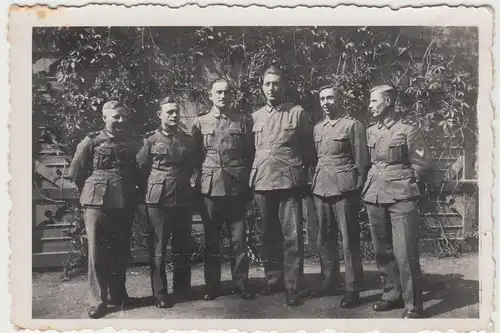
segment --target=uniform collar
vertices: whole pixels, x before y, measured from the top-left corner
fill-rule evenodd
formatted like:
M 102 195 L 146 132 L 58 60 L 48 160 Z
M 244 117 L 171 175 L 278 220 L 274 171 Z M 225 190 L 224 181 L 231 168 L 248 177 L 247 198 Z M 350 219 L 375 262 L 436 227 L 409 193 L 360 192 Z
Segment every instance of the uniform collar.
M 216 118 L 227 118 L 227 114 L 225 113 L 221 113 L 220 110 L 218 110 L 214 108 L 211 109 L 211 114 Z
M 115 135 L 110 132 L 106 129 L 103 129 L 101 132 L 105 135 L 111 139 L 115 138 Z
M 272 106 L 268 104 L 265 105 L 265 110 L 270 113 L 270 112 L 275 111 L 282 111 L 283 107 L 284 107 L 284 103 L 281 103 L 276 106 Z
M 335 119 L 329 119 L 327 116 L 324 121 L 323 126 L 330 125 L 332 127 L 336 125 L 340 120 L 343 117 L 339 117 Z
M 396 125 L 397 119 L 395 118 L 391 118 L 390 120 L 386 121 L 385 120 L 379 121 L 377 125 L 378 129 L 381 129 L 383 127 L 390 129 L 395 123 Z
M 167 131 L 160 127 L 158 130 L 161 134 L 167 137 L 170 137 L 174 135 L 177 131 L 177 127 L 173 130 L 171 130 Z

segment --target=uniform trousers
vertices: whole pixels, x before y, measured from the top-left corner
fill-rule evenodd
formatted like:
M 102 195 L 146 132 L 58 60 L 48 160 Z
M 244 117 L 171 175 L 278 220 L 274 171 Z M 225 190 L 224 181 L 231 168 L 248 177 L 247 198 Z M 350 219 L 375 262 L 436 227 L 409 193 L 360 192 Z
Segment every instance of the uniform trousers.
M 265 273 L 268 285 L 272 287 L 282 287 L 283 283 L 286 289 L 290 291 L 294 291 L 299 290 L 302 286 L 303 265 L 304 255 L 303 232 L 303 222 L 301 193 L 301 189 L 288 189 L 284 190 L 256 191 L 255 198 L 260 217 L 260 222 L 259 229 Z
M 101 303 L 107 304 L 108 300 L 108 291 L 112 300 L 118 302 L 127 298 L 128 296 L 125 285 L 126 281 L 126 272 L 127 264 L 130 258 L 130 240 L 133 215 L 130 209 L 118 208 L 108 208 L 89 206 L 84 206 L 84 219 L 86 228 L 88 243 L 88 272 L 90 291 L 90 305 L 95 306 Z
M 337 252 L 338 236 L 338 230 L 340 229 L 342 240 L 344 256 L 345 276 L 345 290 L 348 292 L 359 291 L 362 287 L 364 277 L 362 263 L 360 244 L 360 236 L 361 230 L 357 216 L 359 211 L 359 206 L 360 200 L 359 191 L 351 191 L 341 195 L 328 197 L 314 196 L 314 201 L 317 217 L 317 221 L 309 221 L 309 229 L 312 240 L 317 246 L 320 257 L 322 276 L 321 289 L 336 289 L 337 268 L 338 258 Z
M 149 225 L 148 245 L 150 257 L 151 282 L 153 297 L 160 298 L 164 297 L 168 295 L 168 289 L 166 269 L 166 260 L 168 240 L 172 237 L 171 245 L 173 258 L 173 286 L 174 292 L 181 292 L 185 291 L 191 287 L 191 276 L 190 257 L 192 250 L 191 246 L 192 220 L 192 211 L 187 207 L 163 207 L 148 205 L 146 207 Z
M 206 288 L 209 290 L 215 290 L 220 286 L 221 278 L 221 257 L 220 259 L 222 228 L 225 223 L 229 229 L 231 240 L 231 268 L 233 281 L 237 287 L 242 288 L 246 287 L 248 281 L 249 259 L 247 255 L 246 240 L 246 227 L 243 218 L 246 212 L 246 205 L 247 201 L 244 196 L 203 196 L 202 213 L 202 217 L 204 226 L 205 242 L 204 269 Z
M 416 200 L 405 200 L 390 204 L 378 204 L 366 203 L 367 212 L 369 217 L 376 262 L 383 286 L 382 300 L 395 301 L 403 295 L 406 310 L 422 310 L 421 269 L 419 259 L 419 239 L 417 205 Z

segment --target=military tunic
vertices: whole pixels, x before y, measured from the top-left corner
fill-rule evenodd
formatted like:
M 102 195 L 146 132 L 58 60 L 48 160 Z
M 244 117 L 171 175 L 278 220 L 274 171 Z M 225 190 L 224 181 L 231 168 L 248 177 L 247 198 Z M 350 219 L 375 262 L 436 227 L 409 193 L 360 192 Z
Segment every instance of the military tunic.
M 78 145 L 67 175 L 74 179 L 81 191 L 80 202 L 84 210 L 84 217 L 88 240 L 90 299 L 91 307 L 102 303 L 107 303 L 108 287 L 112 299 L 118 302 L 128 297 L 125 287 L 125 276 L 127 263 L 130 255 L 130 245 L 132 218 L 136 203 L 137 167 L 135 161 L 137 146 L 133 141 L 123 136 L 115 136 L 105 130 L 87 135 Z
M 255 198 L 260 216 L 260 229 L 265 273 L 268 281 L 268 285 L 276 287 L 284 283 L 286 288 L 291 291 L 295 291 L 300 288 L 303 263 L 303 238 L 302 205 L 301 197 L 302 191 L 307 184 L 308 169 L 314 162 L 314 149 L 312 141 L 312 126 L 308 116 L 302 107 L 287 103 L 274 107 L 267 105 L 252 114 L 253 122 L 252 129 L 256 151 L 249 182 L 250 186 L 254 188 Z
M 222 113 L 216 109 L 212 109 L 211 111 L 198 117 L 193 126 L 198 134 L 198 145 L 200 149 L 201 189 L 203 200 L 201 210 L 205 235 L 204 268 L 207 291 L 217 291 L 221 281 L 221 263 L 220 259 L 221 227 L 226 222 L 231 235 L 232 259 L 232 274 L 233 280 L 238 287 L 242 288 L 246 287 L 248 277 L 249 261 L 247 254 L 245 241 L 246 229 L 243 219 L 248 201 L 249 188 L 248 183 L 250 168 L 254 153 L 251 122 L 248 117 L 241 113 L 232 112 Z
M 175 292 L 183 292 L 191 287 L 191 269 L 189 265 L 190 242 L 192 223 L 192 213 L 188 206 L 192 195 L 191 181 L 194 165 L 194 143 L 191 135 L 179 128 L 171 131 L 157 130 L 145 139 L 141 148 L 137 155 L 137 162 L 141 172 L 141 185 L 144 195 L 144 201 L 150 225 L 149 244 L 152 289 L 154 298 L 161 298 L 168 295 L 168 289 L 166 273 L 166 262 L 167 244 L 172 235 L 172 251 L 174 258 L 174 264 L 173 283 Z
M 371 165 L 363 191 L 363 199 L 366 203 L 367 212 L 369 217 L 376 260 L 383 284 L 383 300 L 394 301 L 403 295 L 405 300 L 405 306 L 407 310 L 422 310 L 421 272 L 418 247 L 419 240 L 418 229 L 417 200 L 420 195 L 419 183 L 429 179 L 432 169 L 432 158 L 421 131 L 415 124 L 403 119 L 394 119 L 384 123 L 377 123 L 367 129 L 367 138 L 371 161 Z
M 345 280 L 346 292 L 358 291 L 362 288 L 363 272 L 360 245 L 360 228 L 357 216 L 359 210 L 360 194 L 360 189 L 363 185 L 369 162 L 368 150 L 366 144 L 366 135 L 364 126 L 358 121 L 350 117 L 346 116 L 333 119 L 326 119 L 314 126 L 314 138 L 317 157 L 317 163 L 312 183 L 312 188 L 318 221 L 309 221 L 309 230 L 313 240 L 317 244 L 320 255 L 323 275 L 321 289 L 335 289 L 335 272 L 337 257 L 337 240 L 338 228 L 340 228 L 344 250 Z

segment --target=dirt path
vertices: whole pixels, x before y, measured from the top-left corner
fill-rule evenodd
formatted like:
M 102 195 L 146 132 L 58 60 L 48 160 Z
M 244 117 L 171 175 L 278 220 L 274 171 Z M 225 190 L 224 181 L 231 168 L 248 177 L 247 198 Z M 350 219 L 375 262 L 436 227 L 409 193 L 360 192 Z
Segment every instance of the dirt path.
M 375 264 L 365 264 L 366 291 L 362 292 L 363 304 L 358 308 L 347 310 L 339 308 L 340 296 L 336 296 L 307 300 L 303 306 L 296 308 L 283 307 L 284 293 L 260 298 L 250 301 L 243 301 L 236 295 L 229 294 L 210 302 L 201 301 L 203 293 L 203 265 L 193 267 L 192 284 L 200 300 L 178 303 L 171 309 L 159 309 L 150 305 L 150 285 L 148 267 L 130 267 L 128 275 L 127 285 L 130 296 L 144 298 L 143 306 L 124 310 L 114 308 L 105 318 L 178 318 L 343 318 L 400 317 L 402 312 L 398 310 L 382 313 L 376 313 L 371 310 L 372 303 L 380 298 L 380 284 Z M 446 318 L 479 318 L 479 274 L 477 254 L 468 254 L 458 258 L 422 258 L 421 262 L 424 275 L 424 297 L 426 312 L 428 316 Z M 71 319 L 86 318 L 87 294 L 87 283 L 86 276 L 78 276 L 65 283 L 60 280 L 61 273 L 57 272 L 33 273 L 33 318 L 48 319 Z M 315 260 L 307 259 L 305 265 L 305 287 L 312 287 L 316 284 L 319 267 Z M 257 289 L 262 282 L 263 272 L 261 267 L 252 267 L 250 271 L 251 282 Z M 223 280 L 230 280 L 229 265 L 223 265 Z M 224 289 L 231 289 L 227 282 Z M 168 279 L 171 281 L 171 272 Z

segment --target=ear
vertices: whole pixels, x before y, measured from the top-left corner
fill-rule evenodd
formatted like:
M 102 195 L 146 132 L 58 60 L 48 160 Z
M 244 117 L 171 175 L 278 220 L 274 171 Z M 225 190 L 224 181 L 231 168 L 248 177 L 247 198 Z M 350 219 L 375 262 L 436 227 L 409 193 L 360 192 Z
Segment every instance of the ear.
M 386 96 L 385 99 L 385 103 L 388 107 L 389 106 L 392 104 L 392 98 L 390 96 Z
M 161 112 L 159 109 L 156 113 L 157 117 L 160 118 L 161 116 Z

